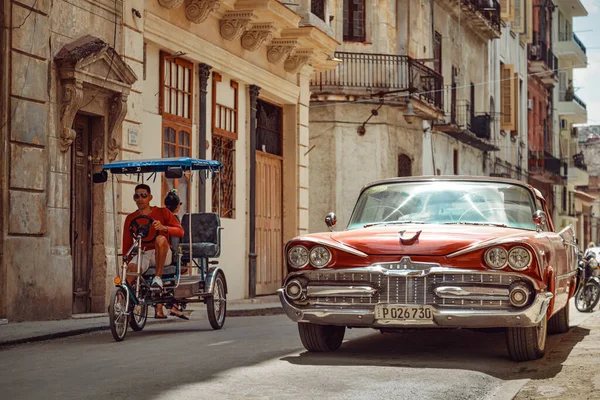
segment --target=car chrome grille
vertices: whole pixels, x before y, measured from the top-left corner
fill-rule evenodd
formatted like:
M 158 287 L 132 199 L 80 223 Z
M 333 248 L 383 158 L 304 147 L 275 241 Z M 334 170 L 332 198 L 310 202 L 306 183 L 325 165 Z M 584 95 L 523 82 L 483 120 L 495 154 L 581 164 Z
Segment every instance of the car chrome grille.
M 356 305 L 373 306 L 378 303 L 401 304 L 417 304 L 436 305 L 442 307 L 446 306 L 454 308 L 499 309 L 512 307 L 507 300 L 486 300 L 452 299 L 439 297 L 434 293 L 434 289 L 439 286 L 452 285 L 467 287 L 471 285 L 506 288 L 512 283 L 522 279 L 518 274 L 486 272 L 476 273 L 471 272 L 459 273 L 454 270 L 450 272 L 434 272 L 420 276 L 401 276 L 376 272 L 365 272 L 355 273 L 348 270 L 330 271 L 307 271 L 303 276 L 309 279 L 310 284 L 317 284 L 322 283 L 346 285 L 350 282 L 357 284 L 369 284 L 378 289 L 377 295 L 370 297 L 349 297 L 337 296 L 307 299 L 309 304 L 319 306 L 333 305 L 350 307 Z

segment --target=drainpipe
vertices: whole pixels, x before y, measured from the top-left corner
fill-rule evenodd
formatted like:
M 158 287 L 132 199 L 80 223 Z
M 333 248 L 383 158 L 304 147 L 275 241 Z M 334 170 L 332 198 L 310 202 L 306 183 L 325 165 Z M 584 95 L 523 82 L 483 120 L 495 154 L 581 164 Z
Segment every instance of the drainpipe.
M 252 84 L 249 88 L 250 110 L 250 139 L 249 144 L 250 158 L 250 163 L 249 174 L 250 174 L 249 191 L 249 252 L 248 256 L 249 260 L 249 297 L 253 299 L 256 295 L 256 239 L 255 235 L 256 215 L 256 147 L 257 139 L 256 132 L 257 98 L 261 87 Z
M 207 87 L 208 81 L 212 67 L 206 64 L 199 64 L 198 66 L 200 94 L 199 103 L 199 123 L 198 158 L 202 159 L 206 159 L 206 143 L 207 139 L 206 135 Z M 206 212 L 206 179 L 203 183 L 201 180 L 198 184 L 198 196 L 199 212 Z

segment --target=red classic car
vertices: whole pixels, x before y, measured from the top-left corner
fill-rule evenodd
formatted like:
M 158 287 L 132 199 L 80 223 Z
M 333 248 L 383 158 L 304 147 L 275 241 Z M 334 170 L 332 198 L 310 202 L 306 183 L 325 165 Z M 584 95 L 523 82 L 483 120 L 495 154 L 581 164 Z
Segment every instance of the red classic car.
M 571 225 L 556 233 L 541 192 L 524 182 L 508 179 L 484 177 L 414 177 L 391 179 L 372 183 L 362 189 L 346 230 L 339 232 L 317 233 L 296 237 L 288 242 L 285 248 L 288 274 L 278 294 L 287 316 L 297 322 L 301 340 L 308 352 L 336 351 L 341 345 L 346 327 L 368 327 L 385 331 L 407 328 L 506 328 L 506 341 L 510 357 L 517 361 L 538 359 L 544 355 L 547 333 L 561 333 L 569 330 L 569 299 L 575 292 L 578 248 Z M 331 231 L 335 222 L 335 214 L 331 213 L 325 219 Z

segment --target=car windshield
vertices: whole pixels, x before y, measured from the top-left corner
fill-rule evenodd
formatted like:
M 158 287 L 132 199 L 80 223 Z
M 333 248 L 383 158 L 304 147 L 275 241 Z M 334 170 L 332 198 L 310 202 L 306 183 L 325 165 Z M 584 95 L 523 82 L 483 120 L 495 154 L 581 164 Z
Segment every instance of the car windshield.
M 523 229 L 537 229 L 531 217 L 536 209 L 533 193 L 523 186 L 506 183 L 471 181 L 436 181 L 434 182 L 405 182 L 375 185 L 365 190 L 359 198 L 349 223 L 349 229 L 381 224 L 418 223 L 492 225 L 499 225 Z

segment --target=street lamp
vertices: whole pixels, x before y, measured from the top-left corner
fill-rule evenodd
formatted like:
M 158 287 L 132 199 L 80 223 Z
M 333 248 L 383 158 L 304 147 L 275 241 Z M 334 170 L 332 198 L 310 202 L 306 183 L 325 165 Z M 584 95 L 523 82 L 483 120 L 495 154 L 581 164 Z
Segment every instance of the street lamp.
M 407 105 L 407 108 L 403 115 L 405 120 L 409 124 L 411 124 L 416 120 L 417 116 L 415 112 L 414 111 L 414 107 L 409 97 L 407 97 L 405 101 Z

